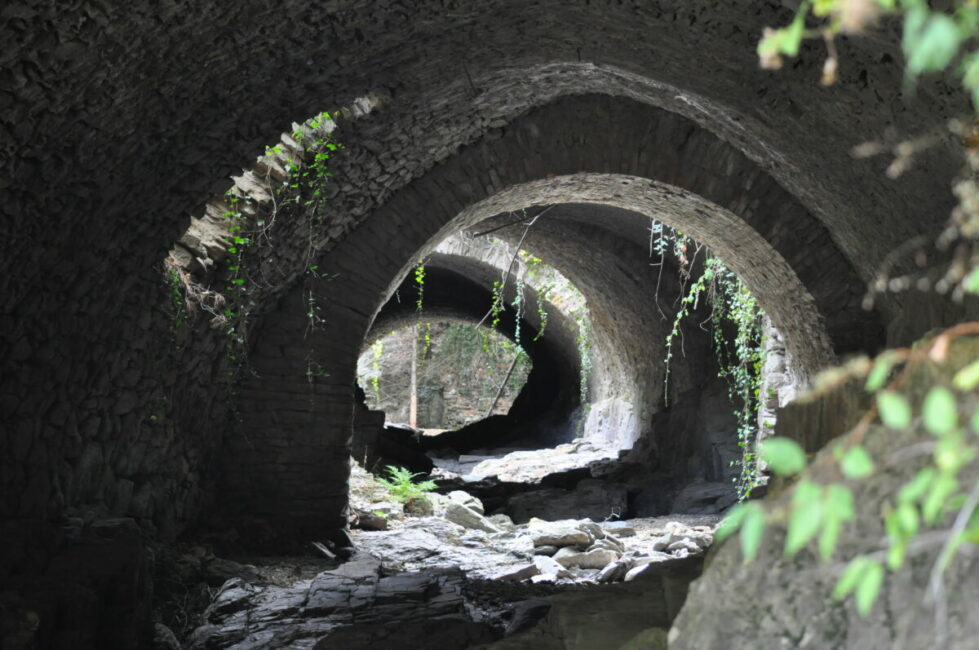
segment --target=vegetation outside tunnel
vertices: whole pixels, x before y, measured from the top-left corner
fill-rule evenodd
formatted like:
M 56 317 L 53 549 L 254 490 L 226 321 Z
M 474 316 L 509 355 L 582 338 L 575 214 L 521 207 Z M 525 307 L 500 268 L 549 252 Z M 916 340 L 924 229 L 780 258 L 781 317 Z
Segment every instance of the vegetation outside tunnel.
M 384 411 L 391 422 L 408 422 L 411 393 L 411 363 L 414 355 L 417 375 L 418 426 L 422 428 L 456 429 L 493 414 L 505 414 L 525 383 L 532 366 L 529 356 L 522 348 L 499 333 L 487 328 L 459 322 L 423 322 L 391 332 L 377 340 L 361 354 L 358 364 L 358 381 L 363 389 L 370 408 Z

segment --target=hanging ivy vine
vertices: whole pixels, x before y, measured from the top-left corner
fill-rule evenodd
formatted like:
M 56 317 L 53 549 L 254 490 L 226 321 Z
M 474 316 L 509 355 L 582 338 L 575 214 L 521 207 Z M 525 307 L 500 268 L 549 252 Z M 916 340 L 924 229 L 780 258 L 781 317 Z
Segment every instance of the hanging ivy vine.
M 416 289 L 416 311 L 423 312 L 424 300 L 425 268 L 424 261 L 425 260 L 419 259 L 415 267 L 413 272 Z
M 675 256 L 680 270 L 682 293 L 671 329 L 666 338 L 664 402 L 669 405 L 671 364 L 678 344 L 682 352 L 682 325 L 705 303 L 710 306 L 710 313 L 706 321 L 697 325 L 709 325 L 719 376 L 727 381 L 729 399 L 734 406 L 738 424 L 738 444 L 742 453 L 739 476 L 735 478 L 739 500 L 744 500 L 759 483 L 760 474 L 755 446 L 758 430 L 758 413 L 762 381 L 761 370 L 764 358 L 763 311 L 743 281 L 709 250 L 681 233 L 656 222 L 651 230 L 655 238 L 649 250 L 660 253 L 660 270 L 667 254 Z M 698 265 L 697 257 L 704 253 L 704 261 Z
M 376 401 L 380 402 L 381 397 L 380 388 L 380 377 L 382 372 L 381 365 L 382 358 L 384 351 L 384 344 L 383 339 L 379 339 L 371 345 L 371 367 L 372 373 L 370 379 L 370 384 L 375 396 Z

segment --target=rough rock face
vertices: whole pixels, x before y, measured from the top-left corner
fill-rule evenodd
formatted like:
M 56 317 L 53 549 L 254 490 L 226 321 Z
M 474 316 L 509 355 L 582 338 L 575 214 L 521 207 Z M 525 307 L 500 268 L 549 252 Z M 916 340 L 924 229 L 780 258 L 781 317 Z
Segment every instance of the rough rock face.
M 778 330 L 771 325 L 771 321 L 767 317 L 763 319 L 764 363 L 761 373 L 762 383 L 759 389 L 759 401 L 757 419 L 759 440 L 773 435 L 774 428 L 777 418 L 776 411 L 794 399 L 803 387 L 803 383 L 797 375 L 797 366 L 790 352 L 786 349 L 784 337 Z
M 226 582 L 205 614 L 207 623 L 195 631 L 188 646 L 192 650 L 232 649 L 237 650 L 287 648 L 326 649 L 331 648 L 364 649 L 382 647 L 396 642 L 398 647 L 419 649 L 435 647 L 466 648 L 498 638 L 500 633 L 487 624 L 475 622 L 467 613 L 462 593 L 463 577 L 459 571 L 446 570 L 381 576 L 379 561 L 368 557 L 358 557 L 335 570 L 321 573 L 310 581 L 301 581 L 290 587 L 259 587 L 235 578 Z
M 671 512 L 691 514 L 721 512 L 736 503 L 737 495 L 730 482 L 698 482 L 686 486 L 676 495 L 671 505 Z
M 926 586 L 941 546 L 929 545 L 911 556 L 904 570 L 887 575 L 878 600 L 867 619 L 860 619 L 851 600 L 844 604 L 832 601 L 831 593 L 849 558 L 885 548 L 886 535 L 880 518 L 885 506 L 922 464 L 924 456 L 906 453 L 914 446 L 935 440 L 919 425 L 912 431 L 896 431 L 877 426 L 870 429 L 862 443 L 878 462 L 878 470 L 867 480 L 850 483 L 855 495 L 856 521 L 843 530 L 833 562 L 821 563 L 815 553 L 806 548 L 792 559 L 783 557 L 784 530 L 779 527 L 767 530 L 757 561 L 744 566 L 737 540 L 725 542 L 711 554 L 705 574 L 692 585 L 689 599 L 670 633 L 670 650 L 736 647 L 840 649 L 933 647 L 937 636 L 934 608 L 926 598 Z M 979 554 L 966 545 L 946 573 L 948 649 L 963 650 L 975 648 L 979 632 L 979 619 L 975 615 L 975 604 L 979 599 Z M 840 404 L 855 401 L 851 395 L 862 388 L 849 385 L 803 409 L 788 409 L 781 414 L 776 428 L 807 442 L 815 435 L 800 426 L 813 422 L 843 423 L 854 418 L 854 409 L 840 411 Z M 944 366 L 928 363 L 916 370 L 906 385 L 913 403 L 919 403 L 931 382 L 945 383 L 960 366 L 979 357 L 979 339 L 954 341 Z M 819 453 L 805 476 L 819 483 L 839 480 L 828 449 Z M 769 498 L 768 507 L 785 502 L 791 495 L 786 490 Z M 974 464 L 963 476 L 965 486 L 979 478 Z
M 932 607 L 925 604 L 925 588 L 937 554 L 934 550 L 919 557 L 908 570 L 888 575 L 877 604 L 867 619 L 859 618 L 851 601 L 843 606 L 829 596 L 847 563 L 839 560 L 823 565 L 814 552 L 804 551 L 791 560 L 782 557 L 784 531 L 769 531 L 756 562 L 745 567 L 737 542 L 723 544 L 709 560 L 707 573 L 692 585 L 688 605 L 681 613 L 670 633 L 670 650 L 696 650 L 718 647 L 858 648 L 928 648 L 936 636 Z M 974 603 L 979 602 L 979 554 L 967 553 L 951 565 L 946 584 L 949 601 L 949 649 L 962 650 L 974 648 L 979 634 L 979 621 L 974 615 Z M 885 534 L 879 518 L 884 503 L 913 473 L 902 470 L 876 478 L 857 497 L 857 526 L 845 532 L 839 544 L 837 556 L 850 557 L 879 549 Z M 886 453 L 904 445 L 922 441 L 923 437 L 911 437 L 895 440 L 891 431 L 876 429 L 866 438 L 869 450 Z
M 189 650 L 261 650 L 279 648 L 328 648 L 359 649 L 396 647 L 415 648 L 542 648 L 546 650 L 591 650 L 617 647 L 652 628 L 664 632 L 683 602 L 689 582 L 700 572 L 702 558 L 689 558 L 654 564 L 630 581 L 586 587 L 570 582 L 560 585 L 517 582 L 534 574 L 572 575 L 552 558 L 539 557 L 529 566 L 486 580 L 473 580 L 454 567 L 388 574 L 378 559 L 359 553 L 349 563 L 306 579 L 294 580 L 287 586 L 264 584 L 254 580 L 233 578 L 224 583 L 203 616 L 205 623 L 194 631 L 186 645 Z M 162 649 L 172 636 L 160 630 Z
M 534 547 L 549 546 L 560 547 L 575 546 L 581 548 L 587 547 L 593 540 L 593 536 L 574 521 L 567 521 L 547 522 L 535 520 L 528 527 L 533 537 Z
M 508 502 L 507 511 L 516 522 L 524 522 L 534 517 L 550 520 L 587 517 L 599 521 L 612 517 L 624 516 L 628 509 L 626 485 L 605 482 L 593 479 L 584 479 L 577 484 L 574 490 L 565 490 L 558 488 L 546 488 L 538 490 L 530 490 L 512 497 Z
M 526 632 L 510 636 L 488 646 L 494 650 L 595 650 L 618 649 L 638 638 L 632 647 L 653 650 L 665 649 L 666 628 L 682 606 L 686 595 L 686 583 L 699 573 L 701 560 L 696 557 L 665 564 L 655 564 L 632 581 L 562 592 L 548 597 L 549 609 L 544 617 Z M 642 639 L 661 639 L 664 643 L 651 645 Z

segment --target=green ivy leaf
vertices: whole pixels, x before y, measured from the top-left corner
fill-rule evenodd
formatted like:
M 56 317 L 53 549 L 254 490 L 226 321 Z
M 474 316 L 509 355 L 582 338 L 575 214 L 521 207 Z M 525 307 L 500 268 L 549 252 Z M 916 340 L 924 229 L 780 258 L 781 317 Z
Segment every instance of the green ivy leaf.
M 826 511 L 834 517 L 843 520 L 847 520 L 852 519 L 855 513 L 854 504 L 852 493 L 847 487 L 837 484 L 830 484 L 826 490 Z
M 898 519 L 895 511 L 891 510 L 885 517 L 885 530 L 888 536 L 892 540 L 901 540 L 904 536 Z
M 739 528 L 745 516 L 748 512 L 751 506 L 747 504 L 741 503 L 733 507 L 726 515 L 719 525 L 715 532 L 715 541 L 720 542 L 734 534 Z
M 887 566 L 895 571 L 899 570 L 903 565 L 909 542 L 914 536 L 918 529 L 919 522 L 917 510 L 911 502 L 903 502 L 894 510 L 890 511 L 885 518 L 885 526 L 890 542 L 887 558 Z
M 905 41 L 906 71 L 909 77 L 914 78 L 924 73 L 941 71 L 951 62 L 958 52 L 962 37 L 953 19 L 942 13 L 932 13 L 919 33 L 913 34 Z
M 970 293 L 979 294 L 979 268 L 974 268 L 963 281 L 963 289 Z
M 796 474 L 804 470 L 806 466 L 806 460 L 805 453 L 800 445 L 792 439 L 777 437 L 763 441 L 760 446 L 760 456 L 775 473 L 782 475 L 789 475 Z
M 929 491 L 922 504 L 922 514 L 925 521 L 928 525 L 936 525 L 944 515 L 947 500 L 955 491 L 958 487 L 958 482 L 954 475 L 943 471 L 932 483 Z
M 898 494 L 898 498 L 899 502 L 906 502 L 910 503 L 916 501 L 922 497 L 928 489 L 936 473 L 934 468 L 930 467 L 925 467 L 918 471 L 913 479 L 908 483 L 902 487 Z
M 896 429 L 906 428 L 910 425 L 912 412 L 909 403 L 905 397 L 893 391 L 883 391 L 877 394 L 877 404 L 881 419 L 886 426 Z
M 819 538 L 819 550 L 821 558 L 824 562 L 830 560 L 834 552 L 840 534 L 842 529 L 842 521 L 837 518 L 830 518 L 825 523 Z
M 958 417 L 955 397 L 948 389 L 941 386 L 935 386 L 929 391 L 924 400 L 922 418 L 927 429 L 936 435 L 945 435 L 955 430 L 958 425 Z
M 857 445 L 849 449 L 844 456 L 841 462 L 841 469 L 845 477 L 851 479 L 864 478 L 872 474 L 874 468 L 874 464 L 871 458 L 865 449 L 861 446 Z
M 902 48 L 907 59 L 907 52 L 911 50 L 916 44 L 921 30 L 929 15 L 929 12 L 925 3 L 921 3 L 917 6 L 908 6 L 904 18 L 902 34 Z
M 851 593 L 857 586 L 870 561 L 866 556 L 858 556 L 850 561 L 834 588 L 833 595 L 834 599 L 841 600 Z
M 972 390 L 979 386 L 979 360 L 977 360 L 958 371 L 953 378 L 953 386 L 958 390 L 963 392 Z
M 797 56 L 804 34 L 805 17 L 807 7 L 804 6 L 796 16 L 791 24 L 783 30 L 783 36 L 780 42 L 780 48 L 781 52 L 791 57 Z
M 822 489 L 817 485 L 808 481 L 801 481 L 796 487 L 793 497 L 793 508 L 789 519 L 784 551 L 785 555 L 792 556 L 804 547 L 808 542 L 819 531 L 823 516 Z
M 971 93 L 974 106 L 979 110 L 979 52 L 974 51 L 963 57 L 961 68 L 963 80 L 963 86 Z M 967 291 L 974 293 L 979 292 L 979 268 L 972 271 L 966 278 L 963 283 L 963 288 Z
M 888 351 L 880 355 L 875 361 L 872 369 L 868 375 L 865 387 L 868 392 L 875 392 L 883 387 L 895 364 L 901 357 L 892 351 Z
M 904 540 L 899 541 L 892 541 L 887 553 L 887 566 L 893 571 L 899 571 L 903 566 L 908 546 L 908 542 Z
M 959 435 L 947 435 L 940 438 L 934 450 L 933 455 L 936 466 L 941 470 L 949 470 L 955 472 L 963 465 L 971 460 L 974 456 L 976 452 L 972 447 L 966 445 L 963 437 L 960 433 Z
M 868 615 L 877 597 L 884 578 L 884 567 L 879 563 L 874 561 L 870 561 L 862 575 L 856 589 L 855 599 L 858 613 L 862 616 Z
M 918 532 L 919 526 L 919 520 L 918 511 L 911 502 L 905 502 L 898 505 L 895 511 L 896 518 L 904 534 L 909 537 L 913 536 Z
M 813 15 L 820 17 L 824 17 L 829 15 L 836 8 L 837 0 L 814 0 L 813 5 Z
M 741 526 L 741 546 L 745 564 L 752 562 L 756 557 L 759 550 L 765 525 L 765 519 L 764 512 L 760 505 L 756 504 L 751 504 L 750 508 L 746 514 Z
M 757 49 L 758 55 L 764 60 L 783 54 L 793 57 L 797 55 L 804 35 L 804 26 L 807 7 L 804 6 L 791 23 L 786 27 L 774 30 L 766 30 L 766 34 L 759 42 Z

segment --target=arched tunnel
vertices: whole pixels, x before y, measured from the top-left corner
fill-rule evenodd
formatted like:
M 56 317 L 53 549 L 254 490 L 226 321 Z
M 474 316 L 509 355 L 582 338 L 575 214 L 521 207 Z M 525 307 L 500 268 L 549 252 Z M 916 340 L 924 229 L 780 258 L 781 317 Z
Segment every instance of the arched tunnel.
M 0 11 L 0 256 L 0 430 L 0 617 L 3 648 L 396 647 L 380 632 L 404 623 L 376 597 L 363 624 L 291 621 L 288 633 L 218 623 L 221 599 L 260 588 L 236 573 L 209 586 L 217 602 L 169 646 L 159 639 L 173 550 L 199 544 L 248 557 L 316 553 L 338 563 L 353 552 L 351 452 L 379 444 L 385 425 L 356 395 L 357 358 L 377 337 L 424 318 L 482 325 L 497 296 L 502 307 L 497 330 L 525 348 L 533 367 L 509 414 L 429 440 L 401 441 L 421 455 L 447 443 L 459 457 L 516 441 L 529 452 L 593 455 L 575 466 L 539 460 L 535 481 L 486 483 L 485 477 L 443 477 L 439 490 L 484 490 L 486 513 L 519 520 L 505 500 L 520 493 L 523 521 L 541 514 L 527 503 L 575 503 L 576 494 L 617 491 L 621 509 L 591 504 L 609 519 L 711 513 L 707 529 L 742 495 L 733 488 L 745 446 L 716 350 L 733 333 L 712 334 L 706 297 L 682 323 L 676 316 L 709 251 L 738 277 L 765 315 L 765 358 L 752 372 L 775 370 L 756 396 L 768 428 L 820 371 L 975 317 L 975 307 L 917 287 L 864 299 L 884 267 L 906 272 L 915 265 L 894 252 L 939 236 L 957 199 L 948 188 L 966 160 L 960 139 L 946 134 L 949 120 L 970 112 L 968 98 L 941 79 L 921 80 L 913 97 L 905 92 L 899 24 L 885 20 L 873 35 L 842 38 L 838 83 L 820 87 L 821 53 L 808 46 L 781 71 L 760 70 L 755 49 L 763 28 L 790 22 L 799 2 L 487 1 L 478 3 L 323 0 L 282 2 L 58 3 L 10 0 Z M 458 589 L 451 610 L 414 611 L 403 647 L 469 647 L 516 638 L 511 607 L 503 625 L 467 618 Z M 907 138 L 937 132 L 896 180 L 883 157 L 857 158 L 854 147 L 893 132 Z M 622 635 L 670 628 L 703 561 L 680 569 L 682 589 L 643 626 L 609 624 Z M 359 574 L 356 553 L 320 591 L 345 595 L 354 583 L 401 594 L 397 575 Z M 536 256 L 569 288 L 563 293 L 533 279 L 523 255 Z M 663 228 L 692 243 L 689 259 L 653 248 Z M 634 613 L 626 581 L 602 606 Z M 854 647 L 859 620 L 847 620 L 839 647 Z M 421 260 L 426 272 L 420 313 L 413 271 Z M 769 631 L 757 647 L 779 647 L 787 633 Z M 456 622 L 438 634 L 424 625 L 442 615 Z M 313 607 L 310 587 L 302 611 L 327 612 L 353 604 Z M 446 590 L 459 578 L 423 574 Z
M 495 329 L 521 346 L 531 360 L 532 368 L 509 413 L 483 428 L 482 436 L 470 430 L 459 435 L 439 436 L 437 445 L 449 444 L 459 452 L 465 452 L 489 444 L 502 447 L 508 439 L 522 435 L 533 440 L 530 444 L 540 448 L 551 446 L 570 440 L 573 435 L 573 415 L 579 405 L 580 360 L 576 343 L 577 329 L 575 324 L 553 305 L 540 300 L 533 287 L 523 289 L 524 311 L 519 316 L 511 310 L 500 312 Z M 451 320 L 472 323 L 487 322 L 495 299 L 493 288 L 505 271 L 475 258 L 435 252 L 425 260 L 425 276 L 421 310 L 413 299 L 418 290 L 412 278 L 406 279 L 377 315 L 365 342 L 372 342 L 387 333 L 423 319 L 441 321 Z M 500 295 L 503 301 L 512 302 L 517 294 L 517 278 L 511 274 Z M 542 329 L 542 314 L 548 319 Z

